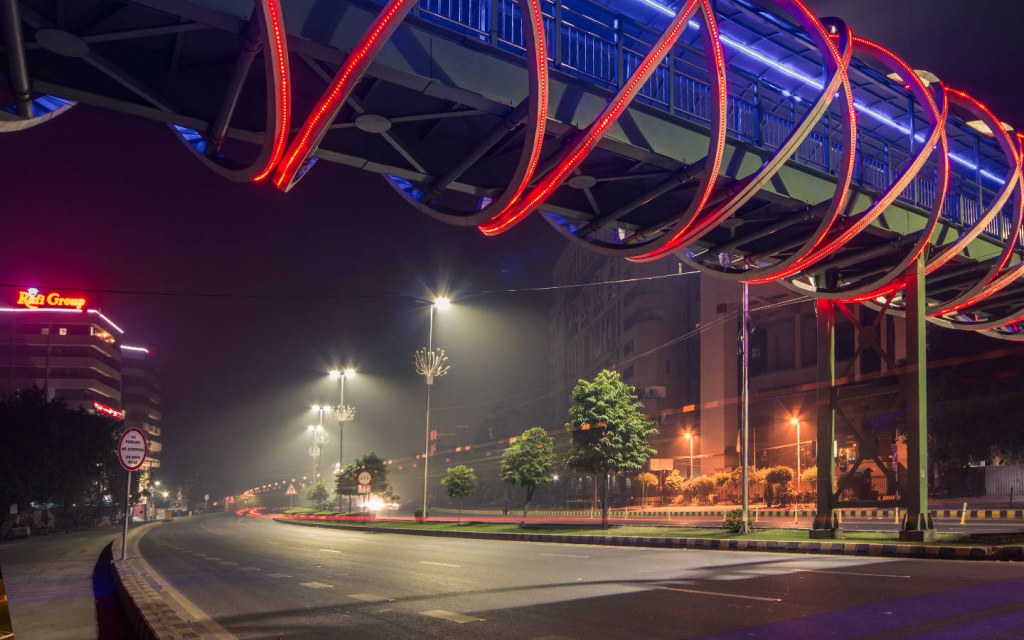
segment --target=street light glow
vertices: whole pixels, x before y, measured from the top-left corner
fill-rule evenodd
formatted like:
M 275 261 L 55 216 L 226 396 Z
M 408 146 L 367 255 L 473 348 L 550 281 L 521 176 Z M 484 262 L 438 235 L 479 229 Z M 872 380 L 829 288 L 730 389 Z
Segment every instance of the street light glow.
M 343 374 L 345 378 L 351 379 L 356 376 L 356 370 L 353 368 L 349 367 L 344 370 Z
M 795 426 L 799 423 L 799 419 L 796 417 L 792 417 L 789 422 L 790 422 L 790 425 Z
M 341 377 L 342 373 L 342 372 L 336 369 L 333 369 L 329 371 L 329 378 L 333 380 L 335 380 Z M 346 376 L 347 374 L 347 369 L 346 371 Z
M 321 410 L 321 406 L 316 404 L 312 405 L 311 406 L 311 410 L 314 411 L 319 411 Z
M 433 305 L 440 311 L 447 311 L 451 306 L 451 302 L 449 298 L 444 296 L 435 298 Z

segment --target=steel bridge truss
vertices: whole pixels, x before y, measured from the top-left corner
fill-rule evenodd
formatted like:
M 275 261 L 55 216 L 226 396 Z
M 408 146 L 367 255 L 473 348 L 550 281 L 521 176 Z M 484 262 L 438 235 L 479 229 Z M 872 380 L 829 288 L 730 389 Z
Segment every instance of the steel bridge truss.
M 818 19 L 797 0 L 678 0 L 672 7 L 630 0 L 288 0 L 0 0 L 7 109 L 0 110 L 0 134 L 39 126 L 81 103 L 164 122 L 198 160 L 227 179 L 294 189 L 318 159 L 354 166 L 380 174 L 414 208 L 444 223 L 477 227 L 485 236 L 506 233 L 536 211 L 570 241 L 606 255 L 642 262 L 674 255 L 717 277 L 754 283 L 776 282 L 819 299 L 821 354 L 833 354 L 834 304 L 859 301 L 885 313 L 904 315 L 916 343 L 906 376 L 913 380 L 912 463 L 924 461 L 923 322 L 1024 341 L 1024 185 L 1021 138 L 976 99 L 855 34 L 839 19 Z M 836 403 L 821 397 L 818 441 L 831 442 Z M 927 529 L 924 488 L 912 486 L 911 530 Z M 822 388 L 835 389 L 834 363 L 824 356 L 819 371 Z M 820 529 L 833 530 L 832 502 L 820 503 Z M 832 498 L 833 478 L 818 476 Z

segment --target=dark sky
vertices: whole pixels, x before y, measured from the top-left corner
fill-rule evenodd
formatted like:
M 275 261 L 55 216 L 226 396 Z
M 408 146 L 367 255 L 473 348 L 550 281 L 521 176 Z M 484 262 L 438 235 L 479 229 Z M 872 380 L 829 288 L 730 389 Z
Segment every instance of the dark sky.
M 152 348 L 165 371 L 165 477 L 173 482 L 197 471 L 226 477 L 235 488 L 292 476 L 310 466 L 304 428 L 312 419 L 308 404 L 334 398 L 323 372 L 335 364 L 356 364 L 364 374 L 346 387 L 346 399 L 358 406 L 359 418 L 346 433 L 347 458 L 374 448 L 387 458 L 407 455 L 422 447 L 422 383 L 411 370 L 411 352 L 425 342 L 427 310 L 412 299 L 434 290 L 473 291 L 549 284 L 551 266 L 564 241 L 537 218 L 503 237 L 486 239 L 474 230 L 450 228 L 413 212 L 374 175 L 321 162 L 291 194 L 223 181 L 194 161 L 164 126 L 80 107 L 40 128 L 2 137 L 3 227 L 0 233 L 0 282 L 19 285 L 241 296 L 219 297 L 102 294 L 101 307 L 128 330 L 127 342 Z M 1009 123 L 1024 126 L 1019 62 L 1024 58 L 1024 44 L 1015 31 L 1024 23 L 1024 3 L 995 0 L 808 0 L 816 14 L 843 16 L 856 32 L 900 52 L 913 67 L 931 70 L 949 84 L 973 93 Z M 471 297 L 437 320 L 436 343 L 449 349 L 453 364 L 451 375 L 437 386 L 435 423 L 443 430 L 478 425 L 497 403 L 508 408 L 541 396 L 547 380 L 547 297 L 538 293 Z M 545 417 L 543 400 L 520 406 L 523 428 Z

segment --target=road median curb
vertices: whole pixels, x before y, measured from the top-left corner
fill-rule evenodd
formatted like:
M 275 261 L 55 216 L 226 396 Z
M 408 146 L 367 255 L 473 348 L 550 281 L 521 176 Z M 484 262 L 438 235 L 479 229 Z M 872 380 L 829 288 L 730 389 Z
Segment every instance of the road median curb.
M 134 637 L 143 640 L 172 640 L 202 638 L 191 625 L 176 614 L 157 591 L 151 586 L 142 572 L 128 561 L 113 561 L 112 569 L 119 597 L 130 624 Z
M 776 552 L 925 559 L 988 560 L 1024 561 L 1024 546 L 954 546 L 832 541 L 786 541 L 689 538 L 670 538 L 635 536 L 601 536 L 533 533 L 505 533 L 389 528 L 339 524 L 274 517 L 275 522 L 294 525 L 368 532 L 494 540 L 540 542 L 552 543 L 713 550 Z

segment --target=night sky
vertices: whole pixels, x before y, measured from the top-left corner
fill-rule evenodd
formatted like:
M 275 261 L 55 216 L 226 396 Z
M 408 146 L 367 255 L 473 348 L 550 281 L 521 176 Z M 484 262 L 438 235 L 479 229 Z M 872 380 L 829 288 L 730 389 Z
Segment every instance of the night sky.
M 127 330 L 126 343 L 152 348 L 164 369 L 164 478 L 174 483 L 196 473 L 224 480 L 217 487 L 225 492 L 300 474 L 310 467 L 305 426 L 315 420 L 310 403 L 335 401 L 336 384 L 326 380 L 326 370 L 337 365 L 357 365 L 362 375 L 346 385 L 346 400 L 357 407 L 359 417 L 346 432 L 346 459 L 373 449 L 385 457 L 407 456 L 422 448 L 423 384 L 411 367 L 411 353 L 426 342 L 428 309 L 415 298 L 446 290 L 455 294 L 546 285 L 564 241 L 537 216 L 501 238 L 485 238 L 473 229 L 449 228 L 412 211 L 375 175 L 322 162 L 287 196 L 268 186 L 235 185 L 201 167 L 163 125 L 79 107 L 43 127 L 2 137 L 3 227 L 0 233 L 0 284 L 140 292 L 94 294 L 103 310 Z M 808 0 L 807 5 L 820 16 L 839 15 L 858 33 L 896 50 L 913 66 L 934 72 L 949 85 L 969 91 L 1011 124 L 1024 126 L 1022 84 L 1016 67 L 1024 57 L 1024 44 L 1015 32 L 1024 21 L 1024 4 L 1002 0 Z M 516 409 L 523 428 L 547 422 L 547 293 L 500 293 L 465 297 L 447 314 L 437 317 L 435 345 L 447 348 L 453 364 L 451 374 L 436 386 L 434 422 L 442 432 L 471 431 L 497 407 Z M 330 452 L 338 445 L 332 422 Z

